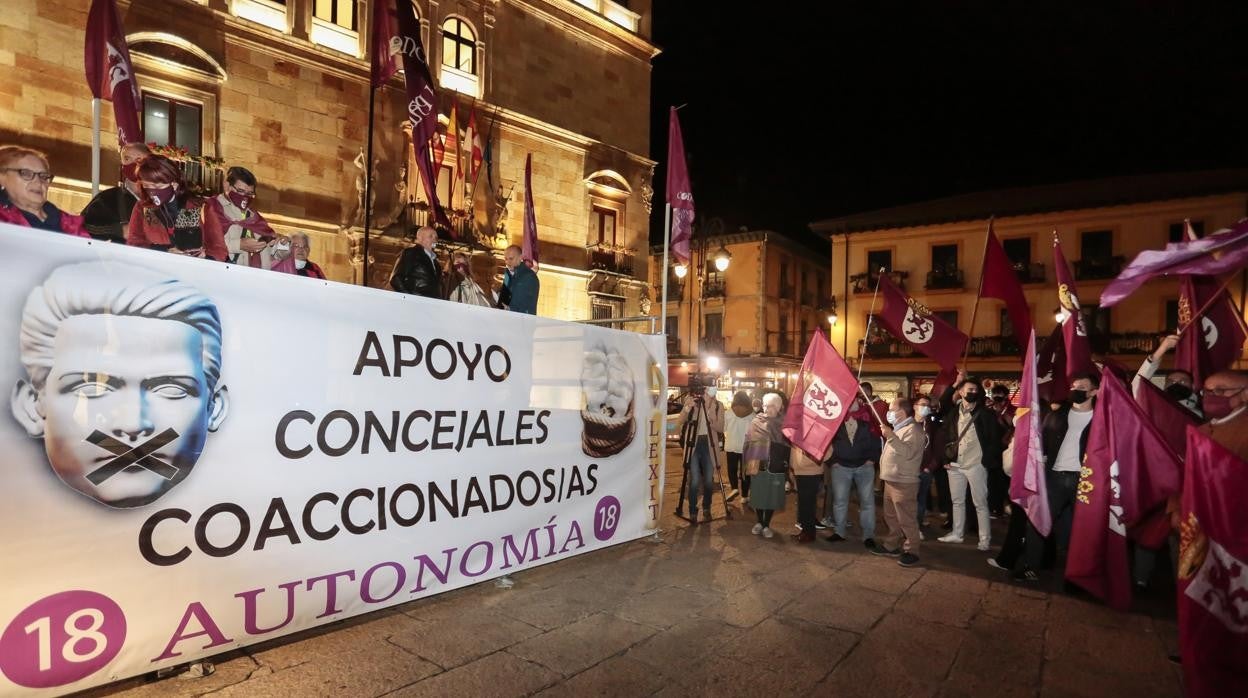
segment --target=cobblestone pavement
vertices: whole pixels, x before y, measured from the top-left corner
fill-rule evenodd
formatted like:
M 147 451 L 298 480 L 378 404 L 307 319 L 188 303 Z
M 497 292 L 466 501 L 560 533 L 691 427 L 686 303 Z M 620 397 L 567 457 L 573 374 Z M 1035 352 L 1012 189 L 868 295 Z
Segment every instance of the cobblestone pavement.
M 1059 579 L 1037 588 L 1017 586 L 987 564 L 972 542 L 962 545 L 924 544 L 922 568 L 908 569 L 866 552 L 851 528 L 849 542 L 799 545 L 792 540 L 795 501 L 772 522 L 778 534 L 772 541 L 751 535 L 752 517 L 739 513 L 693 527 L 674 516 L 675 492 L 680 483 L 680 457 L 671 451 L 662 542 L 636 541 L 519 573 L 506 591 L 487 582 L 217 657 L 215 674 L 204 678 L 135 679 L 92 691 L 88 695 L 145 696 L 592 696 L 993 696 L 1068 696 L 1149 698 L 1181 695 L 1179 668 L 1166 659 L 1176 648 L 1177 627 L 1163 595 L 1142 605 L 1156 607 L 1127 615 L 1061 592 Z

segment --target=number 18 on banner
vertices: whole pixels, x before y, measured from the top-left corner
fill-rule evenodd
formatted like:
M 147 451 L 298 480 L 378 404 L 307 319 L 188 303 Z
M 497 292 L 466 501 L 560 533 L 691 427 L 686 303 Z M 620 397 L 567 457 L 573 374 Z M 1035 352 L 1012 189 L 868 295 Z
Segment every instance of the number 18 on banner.
M 12 619 L 0 637 L 0 671 L 15 684 L 30 688 L 49 688 L 67 685 L 87 677 L 104 667 L 115 658 L 124 643 L 126 634 L 126 620 L 121 608 L 111 599 L 96 592 L 77 590 L 57 593 L 33 603 Z

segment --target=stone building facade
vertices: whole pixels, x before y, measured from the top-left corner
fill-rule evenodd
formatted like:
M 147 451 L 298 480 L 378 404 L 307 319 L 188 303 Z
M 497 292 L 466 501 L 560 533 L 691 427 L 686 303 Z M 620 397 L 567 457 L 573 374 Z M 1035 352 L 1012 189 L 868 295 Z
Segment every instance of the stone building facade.
M 461 133 L 474 109 L 479 129 L 493 135 L 494 189 L 507 199 L 497 227 L 473 226 L 471 206 L 457 201 L 454 217 L 462 243 L 449 245 L 474 252 L 474 272 L 483 285 L 496 282 L 502 248 L 522 239 L 525 155 L 533 153 L 533 190 L 541 251 L 539 315 L 568 319 L 641 314 L 651 295 L 645 281 L 653 161 L 648 159 L 650 70 L 657 49 L 649 42 L 650 0 L 413 0 L 438 89 L 444 131 L 454 102 Z M 257 207 L 279 231 L 304 230 L 313 238 L 313 257 L 334 281 L 364 283 L 362 192 L 369 103 L 369 0 L 118 0 L 144 102 L 147 141 L 166 139 L 223 163 L 187 166 L 211 171 L 237 164 L 252 170 L 260 181 Z M 88 4 L 82 0 L 13 0 L 0 15 L 0 142 L 25 144 L 48 152 L 57 176 L 51 198 L 68 211 L 79 211 L 90 198 L 92 110 L 81 59 Z M 406 103 L 400 76 L 377 92 L 374 144 L 373 218 L 368 285 L 385 288 L 394 261 L 427 209 L 402 124 Z M 111 108 L 102 108 L 102 187 L 113 184 L 118 170 Z

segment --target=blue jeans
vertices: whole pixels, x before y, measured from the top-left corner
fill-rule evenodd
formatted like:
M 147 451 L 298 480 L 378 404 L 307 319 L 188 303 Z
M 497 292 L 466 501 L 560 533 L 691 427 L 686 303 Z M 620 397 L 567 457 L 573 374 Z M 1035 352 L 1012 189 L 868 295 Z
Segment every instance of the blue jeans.
M 925 469 L 920 472 L 919 488 L 917 502 L 917 517 L 920 527 L 922 527 L 927 511 L 927 505 L 930 488 L 933 477 L 930 471 Z
M 704 493 L 702 511 L 710 512 L 712 497 L 713 471 L 713 461 L 711 456 L 709 439 L 704 436 L 697 436 L 695 443 L 694 451 L 690 459 L 689 496 L 690 515 L 697 513 L 699 492 Z
M 832 480 L 834 497 L 833 514 L 836 534 L 846 537 L 846 521 L 851 486 L 856 488 L 860 508 L 859 520 L 864 540 L 873 538 L 875 529 L 874 498 L 873 486 L 875 473 L 875 465 L 865 465 L 855 468 L 844 467 L 837 465 L 832 468 Z

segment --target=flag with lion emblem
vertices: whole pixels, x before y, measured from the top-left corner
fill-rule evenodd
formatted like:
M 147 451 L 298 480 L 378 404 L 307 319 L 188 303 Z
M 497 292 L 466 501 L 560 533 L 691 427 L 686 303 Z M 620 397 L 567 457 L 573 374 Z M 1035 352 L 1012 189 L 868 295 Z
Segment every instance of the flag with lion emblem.
M 916 350 L 932 359 L 943 369 L 950 370 L 955 367 L 969 341 L 968 336 L 937 316 L 925 306 L 907 295 L 891 281 L 886 273 L 880 277 L 880 294 L 884 299 L 883 308 L 876 318 L 880 325 L 896 338 L 908 343 Z
M 833 438 L 847 414 L 858 388 L 858 382 L 843 359 L 820 330 L 816 330 L 806 352 L 794 394 L 786 413 L 781 431 L 792 443 L 813 458 L 820 462 L 825 456 Z

